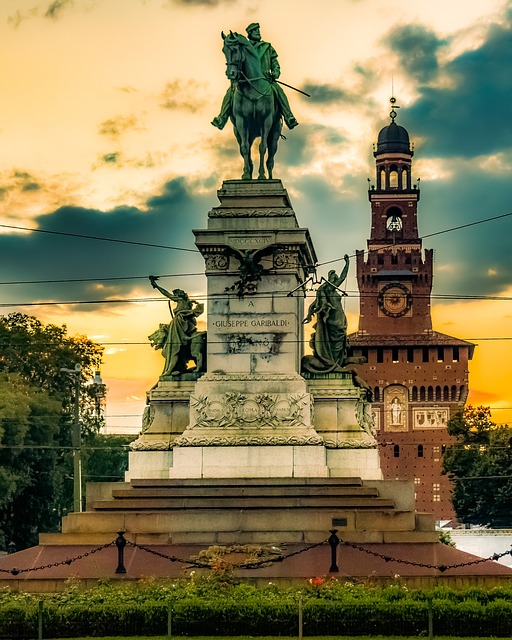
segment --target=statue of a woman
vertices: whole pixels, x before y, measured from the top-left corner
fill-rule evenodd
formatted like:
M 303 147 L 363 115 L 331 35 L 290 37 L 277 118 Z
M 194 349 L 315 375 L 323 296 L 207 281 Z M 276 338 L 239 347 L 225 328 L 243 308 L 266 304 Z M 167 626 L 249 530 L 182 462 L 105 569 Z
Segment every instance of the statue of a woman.
M 342 371 L 346 362 L 347 350 L 347 320 L 342 305 L 341 296 L 346 294 L 338 289 L 346 278 L 349 267 L 349 256 L 344 256 L 345 264 L 343 270 L 338 276 L 334 270 L 329 271 L 327 280 L 318 288 L 315 299 L 309 307 L 304 323 L 309 323 L 314 315 L 316 316 L 315 331 L 311 338 L 310 344 L 313 350 L 313 356 L 304 356 L 303 361 L 303 370 L 314 373 L 329 373 Z
M 156 282 L 156 277 L 149 276 L 152 286 L 173 302 L 177 303 L 173 311 L 169 305 L 172 317 L 169 325 L 161 324 L 159 329 L 150 336 L 149 340 L 156 349 L 162 349 L 162 354 L 165 359 L 165 366 L 161 376 L 175 376 L 192 371 L 200 372 L 204 370 L 204 358 L 205 332 L 198 332 L 196 319 L 204 310 L 204 305 L 188 298 L 188 294 L 180 289 L 174 289 L 172 293 L 161 287 Z M 187 368 L 190 360 L 194 361 L 196 366 L 192 369 Z

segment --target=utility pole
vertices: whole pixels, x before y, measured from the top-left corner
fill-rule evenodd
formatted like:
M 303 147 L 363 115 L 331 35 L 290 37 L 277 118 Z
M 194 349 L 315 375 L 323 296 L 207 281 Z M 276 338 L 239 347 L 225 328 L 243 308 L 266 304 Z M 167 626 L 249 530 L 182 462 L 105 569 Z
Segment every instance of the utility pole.
M 82 469 L 81 432 L 79 410 L 80 404 L 81 370 L 82 368 L 80 364 L 76 364 L 74 369 L 62 368 L 60 370 L 74 376 L 75 382 L 74 413 L 74 419 L 71 432 L 71 439 L 73 451 L 73 512 L 82 512 Z

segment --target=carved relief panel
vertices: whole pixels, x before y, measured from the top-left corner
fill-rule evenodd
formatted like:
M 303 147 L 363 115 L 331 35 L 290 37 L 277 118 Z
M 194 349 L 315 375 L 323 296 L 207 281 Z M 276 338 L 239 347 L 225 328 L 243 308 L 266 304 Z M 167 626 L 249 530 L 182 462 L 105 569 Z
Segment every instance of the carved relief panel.
M 400 432 L 408 430 L 408 392 L 406 388 L 400 385 L 390 385 L 384 391 L 384 431 L 391 431 Z

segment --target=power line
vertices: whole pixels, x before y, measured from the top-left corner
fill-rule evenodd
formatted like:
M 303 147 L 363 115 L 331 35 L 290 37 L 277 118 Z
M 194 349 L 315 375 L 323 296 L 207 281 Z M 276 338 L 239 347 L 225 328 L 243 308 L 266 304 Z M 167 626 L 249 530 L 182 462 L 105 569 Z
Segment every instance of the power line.
M 38 284 L 74 283 L 89 282 L 101 282 L 116 281 L 141 279 L 148 280 L 148 275 L 142 276 L 107 277 L 95 278 L 80 278 L 68 279 L 46 280 L 33 280 L 0 282 L 0 285 L 15 285 Z M 167 274 L 159 276 L 160 278 L 204 276 L 204 272 L 196 272 L 198 273 Z
M 95 300 L 75 300 L 24 302 L 6 302 L 0 303 L 0 308 L 38 306 L 79 305 L 89 304 L 93 305 L 106 304 L 123 304 L 140 303 L 167 302 L 167 298 L 157 298 L 142 297 L 138 298 L 110 298 Z M 438 294 L 426 295 L 415 294 L 412 298 L 417 300 L 424 299 L 429 299 L 469 301 L 473 300 L 478 301 L 511 301 L 512 297 L 508 296 L 447 294 Z M 257 299 L 259 300 L 292 297 L 313 297 L 314 293 L 308 294 L 303 294 L 299 293 L 292 295 L 286 291 L 277 291 L 272 294 L 264 293 L 261 294 L 257 293 L 247 296 L 247 299 Z M 219 294 L 201 294 L 193 296 L 198 300 L 202 301 L 215 300 L 230 300 L 235 298 L 235 293 L 229 294 L 228 292 Z M 349 291 L 346 297 L 353 299 L 357 298 L 370 299 L 378 297 L 378 293 L 359 294 L 359 292 Z
M 512 212 L 496 216 L 495 216 L 450 228 L 421 236 L 416 240 L 420 241 L 432 237 L 474 226 L 496 220 L 512 216 Z M 364 251 L 365 254 L 381 251 L 387 249 L 396 247 L 396 244 L 400 244 L 399 240 L 398 243 L 391 244 L 382 246 L 378 248 Z M 343 258 L 342 257 L 316 264 L 315 267 L 323 266 L 332 263 L 341 261 Z M 352 254 L 351 258 L 357 257 L 357 254 Z
M 146 243 L 121 239 L 66 232 L 52 231 L 46 229 L 25 227 L 12 225 L 0 224 L 0 228 L 5 228 L 25 231 L 70 237 L 125 244 L 190 252 L 197 253 L 201 252 L 197 249 L 193 249 L 153 243 Z M 512 212 L 464 224 L 424 235 L 419 237 L 418 240 L 423 240 L 427 238 L 463 229 L 512 216 Z M 315 265 L 305 265 L 314 268 L 342 260 L 342 257 L 332 260 L 319 263 Z M 379 251 L 383 249 L 396 247 L 396 243 L 364 252 L 369 253 L 375 251 Z M 356 253 L 349 257 L 356 257 Z M 50 283 L 54 281 L 47 281 Z
M 194 249 L 151 243 L 147 243 L 136 241 L 124 240 L 112 238 L 65 232 L 53 231 L 37 228 L 24 227 L 12 225 L 0 224 L 0 228 L 5 228 L 47 234 L 63 236 L 94 240 L 147 247 L 167 249 L 196 253 L 200 253 L 198 249 Z

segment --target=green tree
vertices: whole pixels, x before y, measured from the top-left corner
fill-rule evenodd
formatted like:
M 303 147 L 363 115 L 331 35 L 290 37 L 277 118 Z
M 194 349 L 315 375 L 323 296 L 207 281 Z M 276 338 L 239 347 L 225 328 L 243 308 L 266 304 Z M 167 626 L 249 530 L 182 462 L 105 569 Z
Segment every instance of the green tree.
M 14 541 L 18 549 L 37 543 L 37 532 L 57 530 L 62 516 L 71 508 L 73 491 L 72 473 L 71 426 L 73 422 L 77 376 L 79 376 L 79 408 L 82 436 L 84 440 L 94 436 L 102 425 L 102 418 L 98 415 L 94 385 L 89 384 L 101 362 L 102 347 L 83 336 L 68 337 L 66 327 L 43 323 L 34 317 L 18 313 L 0 317 L 0 534 L 7 538 L 6 542 Z M 73 369 L 77 363 L 83 367 L 79 373 L 70 375 L 61 369 Z
M 492 421 L 489 407 L 468 407 L 452 416 L 448 424 L 448 432 L 457 440 L 452 446 L 448 447 L 443 457 L 443 472 L 451 477 L 454 484 L 452 500 L 457 517 L 463 523 L 496 527 L 512 527 L 512 428 L 506 425 L 498 425 Z
M 83 458 L 84 478 L 86 482 L 112 482 L 124 480 L 124 474 L 128 467 L 128 445 L 135 438 L 132 436 L 110 434 L 102 434 L 96 433 L 88 437 L 86 443 Z

